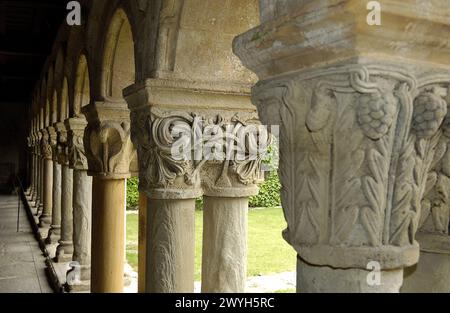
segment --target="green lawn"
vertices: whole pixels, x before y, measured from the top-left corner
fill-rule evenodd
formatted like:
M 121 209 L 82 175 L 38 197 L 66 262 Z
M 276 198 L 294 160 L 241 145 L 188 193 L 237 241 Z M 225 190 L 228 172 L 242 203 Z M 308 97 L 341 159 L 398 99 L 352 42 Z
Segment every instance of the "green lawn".
M 272 273 L 278 273 L 288 271 L 295 271 L 296 261 L 296 255 L 294 251 L 281 237 L 281 232 L 286 226 L 281 208 L 254 209 L 249 211 L 248 248 L 248 276 L 266 275 Z M 127 217 L 127 259 L 129 264 L 137 271 L 138 219 L 138 214 L 129 214 Z M 195 271 L 195 277 L 196 281 L 200 281 L 201 269 L 202 235 L 202 211 L 196 211 L 196 248 Z

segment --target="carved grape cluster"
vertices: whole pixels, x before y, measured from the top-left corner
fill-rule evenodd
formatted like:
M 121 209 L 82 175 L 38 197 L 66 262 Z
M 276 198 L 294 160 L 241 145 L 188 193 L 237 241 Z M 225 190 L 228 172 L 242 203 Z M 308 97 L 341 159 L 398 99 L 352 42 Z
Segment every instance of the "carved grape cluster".
M 433 93 L 429 92 L 424 92 L 417 97 L 414 102 L 413 122 L 412 126 L 416 133 L 419 138 L 428 138 L 432 136 L 437 132 L 445 117 L 447 113 L 447 104 L 445 100 L 439 96 Z
M 360 96 L 357 114 L 358 118 L 358 122 L 364 133 L 368 137 L 374 140 L 378 140 L 388 133 L 389 129 L 393 122 L 395 111 L 395 107 L 392 105 L 384 98 L 379 93 L 375 94 Z

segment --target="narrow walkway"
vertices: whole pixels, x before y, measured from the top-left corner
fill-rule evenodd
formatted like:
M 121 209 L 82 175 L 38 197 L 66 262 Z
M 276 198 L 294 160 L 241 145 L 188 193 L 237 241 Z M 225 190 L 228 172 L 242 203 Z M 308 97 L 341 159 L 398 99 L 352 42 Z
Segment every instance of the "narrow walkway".
M 22 203 L 21 204 L 19 230 L 17 233 L 18 200 L 16 196 L 6 196 L 0 195 L 0 293 L 51 293 L 52 291 L 47 281 L 45 273 L 45 259 L 33 234 Z

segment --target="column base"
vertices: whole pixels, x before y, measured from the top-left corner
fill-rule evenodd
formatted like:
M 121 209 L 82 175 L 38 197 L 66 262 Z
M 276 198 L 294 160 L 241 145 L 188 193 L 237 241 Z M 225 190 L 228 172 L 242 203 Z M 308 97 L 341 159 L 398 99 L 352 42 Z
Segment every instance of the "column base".
M 73 246 L 72 242 L 69 242 L 59 241 L 60 245 L 58 246 L 56 251 L 55 262 L 68 262 L 72 261 L 73 255 Z
M 337 269 L 326 266 L 317 266 L 306 263 L 299 257 L 297 257 L 297 292 L 300 293 L 398 293 L 403 281 L 403 269 L 388 270 L 380 272 L 380 277 L 379 284 L 369 285 L 368 281 L 373 273 L 369 271 L 360 269 Z
M 48 235 L 46 239 L 45 240 L 45 244 L 56 244 L 60 240 L 61 234 L 61 227 L 59 226 L 53 225 L 49 226 L 51 227 L 48 233 Z
M 450 293 L 450 236 L 437 234 L 427 234 L 419 233 L 416 235 L 421 247 L 420 258 L 418 264 L 407 268 L 405 267 L 404 282 L 400 292 L 404 293 Z
M 39 225 L 37 225 L 41 228 L 48 227 L 51 225 L 52 219 L 52 215 L 50 215 L 44 214 L 39 217 Z
M 65 286 L 64 286 L 67 291 L 73 293 L 77 293 L 90 292 L 91 290 L 91 282 L 90 280 L 86 280 L 84 281 L 80 281 L 74 284 L 67 284 L 66 282 Z

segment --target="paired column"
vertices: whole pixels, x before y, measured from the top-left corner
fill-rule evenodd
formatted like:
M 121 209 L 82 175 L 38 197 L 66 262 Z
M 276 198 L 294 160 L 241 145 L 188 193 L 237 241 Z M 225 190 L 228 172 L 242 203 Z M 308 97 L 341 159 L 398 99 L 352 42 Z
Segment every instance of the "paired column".
M 52 202 L 53 180 L 53 172 L 52 151 L 50 143 L 50 136 L 49 129 L 46 129 L 42 132 L 43 136 L 41 142 L 42 155 L 43 157 L 42 161 L 43 165 L 42 178 L 43 187 L 42 190 L 43 208 L 41 216 L 39 218 L 39 227 L 46 227 L 50 226 L 52 219 Z
M 82 109 L 87 119 L 88 125 L 84 134 L 84 144 L 88 161 L 89 175 L 93 175 L 92 194 L 92 222 L 91 261 L 91 291 L 95 293 L 112 292 L 122 292 L 124 284 L 125 234 L 126 178 L 130 177 L 130 173 L 137 172 L 136 161 L 136 152 L 130 139 L 130 133 L 129 112 L 124 103 L 123 108 L 116 103 L 92 103 Z
M 52 149 L 53 178 L 52 203 L 52 220 L 49 232 L 45 242 L 48 244 L 52 244 L 57 243 L 60 238 L 61 224 L 61 166 L 58 162 L 58 147 L 57 134 L 55 129 L 51 127 L 51 131 L 49 132 L 50 138 L 50 142 Z
M 249 151 L 248 142 L 257 143 L 248 137 L 250 128 L 255 129 L 256 115 L 247 95 L 229 90 L 222 99 L 217 93 L 205 90 L 193 89 L 191 85 L 180 87 L 179 83 L 155 80 L 146 80 L 145 85 L 136 85 L 126 89 L 124 93 L 132 116 L 132 140 L 138 151 L 140 175 L 140 191 L 148 196 L 146 228 L 145 292 L 194 292 L 195 199 L 205 194 L 202 287 L 203 292 L 242 292 L 245 288 L 247 240 L 247 220 L 248 196 L 257 193 L 256 183 L 261 181 L 261 156 L 256 155 L 251 161 L 247 152 L 238 159 L 236 145 L 243 151 Z M 206 101 L 210 106 L 217 105 L 217 110 L 206 112 L 196 107 Z M 219 106 L 224 103 L 243 109 L 238 113 Z M 185 112 L 186 99 L 192 101 L 190 114 Z M 170 100 L 165 96 L 171 93 L 178 95 Z M 165 108 L 166 101 L 172 101 L 172 106 Z
M 440 128 L 447 112 L 444 90 L 448 88 L 450 73 L 443 68 L 447 65 L 448 51 L 427 41 L 429 32 L 442 32 L 442 24 L 435 18 L 442 13 L 438 1 L 427 7 L 427 16 L 415 1 L 408 1 L 408 14 L 395 6 L 394 1 L 384 1 L 382 6 L 391 8 L 389 15 L 396 18 L 384 19 L 381 26 L 368 26 L 366 4 L 356 0 L 348 0 L 335 3 L 274 0 L 262 2 L 262 25 L 234 39 L 234 51 L 248 68 L 257 74 L 261 81 L 253 88 L 253 99 L 263 124 L 281 125 L 280 158 L 280 176 L 283 187 L 282 194 L 283 207 L 288 226 L 283 235 L 298 253 L 297 292 L 398 292 L 403 283 L 403 269 L 417 263 L 419 256 L 419 246 L 415 238 L 424 205 L 422 201 L 430 178 L 427 174 L 434 166 L 433 159 L 442 152 Z M 318 18 L 309 19 L 310 11 L 327 12 Z M 406 44 L 409 49 L 398 50 L 392 42 Z M 419 27 L 424 19 L 428 22 L 426 32 Z M 414 34 L 397 29 L 417 29 Z M 299 31 L 312 35 L 297 36 Z M 433 48 L 433 54 L 423 53 Z M 394 61 L 398 55 L 404 59 Z
M 58 247 L 57 247 L 55 260 L 58 262 L 68 262 L 72 260 L 73 248 L 73 170 L 69 167 L 69 163 L 67 145 L 67 137 L 66 130 L 61 127 L 59 130 L 59 143 L 60 145 L 58 158 L 62 168 L 61 189 L 61 235 Z
M 91 269 L 91 250 L 92 204 L 92 178 L 87 175 L 88 166 L 83 143 L 83 137 L 85 128 L 87 124 L 84 118 L 72 118 L 65 121 L 68 132 L 69 165 L 73 170 L 73 244 L 74 248 L 73 253 L 73 260 L 79 268 L 79 280 L 74 282 L 70 286 L 73 291 L 90 291 Z

